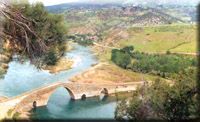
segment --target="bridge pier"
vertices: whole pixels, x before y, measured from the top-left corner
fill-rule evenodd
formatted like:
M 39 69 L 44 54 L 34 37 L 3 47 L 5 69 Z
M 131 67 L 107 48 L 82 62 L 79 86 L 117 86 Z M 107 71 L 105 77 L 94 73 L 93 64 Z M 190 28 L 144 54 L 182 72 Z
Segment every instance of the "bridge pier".
M 24 112 L 28 112 L 34 108 L 40 107 L 42 106 L 46 106 L 48 102 L 50 97 L 54 92 L 57 89 L 61 87 L 65 88 L 68 92 L 73 100 L 79 100 L 79 99 L 99 96 L 101 94 L 107 95 L 112 94 L 117 92 L 121 92 L 132 91 L 136 90 L 137 86 L 142 84 L 140 83 L 129 83 L 120 85 L 118 84 L 103 84 L 99 85 L 91 84 L 86 84 L 66 83 L 54 83 L 54 84 L 40 88 L 34 90 L 15 97 L 10 99 L 5 100 L 4 103 L 9 105 L 13 107 L 16 112 L 22 113 Z

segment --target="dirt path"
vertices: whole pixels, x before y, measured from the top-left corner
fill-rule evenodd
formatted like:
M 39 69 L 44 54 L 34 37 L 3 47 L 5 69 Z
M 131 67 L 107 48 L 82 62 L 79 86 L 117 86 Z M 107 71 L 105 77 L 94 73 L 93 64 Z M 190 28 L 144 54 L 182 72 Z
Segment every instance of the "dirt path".
M 116 49 L 121 49 L 119 48 L 108 46 L 102 45 L 95 42 L 92 43 L 96 46 L 97 46 L 105 48 Z
M 196 53 L 192 53 L 182 52 L 171 52 L 171 54 L 175 54 L 186 55 L 197 56 L 200 54 Z M 102 48 L 116 49 L 121 49 L 116 47 L 106 46 L 102 45 L 95 42 L 93 43 L 95 46 L 104 47 Z M 144 53 L 153 54 L 166 54 L 166 52 L 146 52 Z
M 169 52 L 172 54 L 176 54 L 185 55 L 194 56 L 198 56 L 198 53 L 193 53 L 179 52 Z M 163 55 L 167 53 L 165 52 L 146 52 L 144 53 L 153 54 L 163 54 Z

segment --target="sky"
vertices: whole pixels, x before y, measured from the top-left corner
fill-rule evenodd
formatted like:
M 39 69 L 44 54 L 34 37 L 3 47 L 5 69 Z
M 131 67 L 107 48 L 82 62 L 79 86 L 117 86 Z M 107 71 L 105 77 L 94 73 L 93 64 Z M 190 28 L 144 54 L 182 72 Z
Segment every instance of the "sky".
M 181 4 L 179 3 L 188 4 L 194 5 L 200 3 L 200 0 L 28 0 L 32 3 L 37 2 L 35 1 L 40 1 L 44 3 L 45 6 L 49 6 L 63 3 L 80 2 L 93 3 L 114 3 L 112 2 L 119 3 L 123 3 L 121 4 L 128 3 L 132 3 L 136 4 L 143 3 L 141 4 L 150 3 L 158 3 L 162 4 L 169 3 L 176 3 Z
M 43 2 L 44 5 L 47 6 L 59 4 L 64 3 L 77 2 L 82 0 L 29 0 L 29 2 L 33 3 L 37 1 Z

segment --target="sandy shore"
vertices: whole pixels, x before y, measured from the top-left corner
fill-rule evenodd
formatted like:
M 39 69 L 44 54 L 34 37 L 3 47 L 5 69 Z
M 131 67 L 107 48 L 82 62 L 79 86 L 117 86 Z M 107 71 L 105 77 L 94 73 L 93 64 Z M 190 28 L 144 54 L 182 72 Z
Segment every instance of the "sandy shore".
M 61 58 L 56 64 L 55 66 L 47 66 L 42 69 L 46 70 L 50 71 L 49 72 L 54 74 L 55 73 L 59 73 L 59 72 L 67 70 L 72 68 L 73 64 L 73 61 L 70 59 L 65 58 Z

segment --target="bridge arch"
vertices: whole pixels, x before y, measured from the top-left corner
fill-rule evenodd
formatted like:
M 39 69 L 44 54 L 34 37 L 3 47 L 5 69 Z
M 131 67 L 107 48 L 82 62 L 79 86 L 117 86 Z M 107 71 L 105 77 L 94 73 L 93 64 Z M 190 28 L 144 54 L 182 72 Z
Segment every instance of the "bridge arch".
M 19 112 L 22 111 L 29 111 L 33 109 L 33 108 L 42 107 L 40 106 L 45 106 L 47 105 L 50 98 L 55 91 L 60 88 L 65 88 L 69 94 L 71 98 L 71 99 L 75 99 L 75 94 L 73 90 L 70 87 L 66 86 L 60 85 L 58 86 L 45 88 L 45 89 L 40 90 L 33 92 L 30 94 L 29 94 L 21 100 L 20 101 L 17 105 L 16 104 L 15 110 Z
M 60 86 L 56 88 L 48 95 L 48 96 L 46 104 L 48 104 L 48 102 L 53 93 L 56 93 L 54 92 L 60 88 L 64 88 L 69 94 L 71 98 L 71 99 L 75 99 L 75 94 L 73 90 L 66 86 Z
M 87 96 L 85 95 L 87 94 L 83 94 L 81 97 L 82 100 L 85 100 Z
M 64 87 L 68 92 L 70 95 L 71 99 L 75 99 L 75 94 L 73 90 L 67 87 Z
M 104 94 L 106 96 L 108 96 L 109 93 L 107 88 L 102 88 L 100 91 L 99 95 Z
M 104 100 L 107 98 L 109 93 L 108 94 L 108 89 L 106 88 L 102 88 L 99 93 L 99 99 L 103 101 Z

